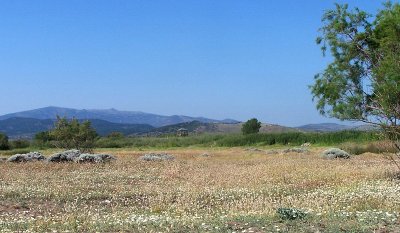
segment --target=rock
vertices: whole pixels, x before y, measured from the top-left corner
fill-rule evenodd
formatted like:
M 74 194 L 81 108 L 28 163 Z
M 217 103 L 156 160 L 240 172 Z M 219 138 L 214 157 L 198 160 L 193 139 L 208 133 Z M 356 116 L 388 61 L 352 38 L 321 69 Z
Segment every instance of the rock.
M 54 154 L 47 159 L 48 162 L 69 162 L 73 161 L 81 155 L 81 152 L 78 150 L 68 150 L 63 152 Z
M 277 150 L 268 150 L 267 149 L 266 154 L 272 155 L 275 154 L 279 154 L 279 151 Z
M 290 152 L 297 153 L 305 153 L 309 152 L 308 149 L 299 147 L 294 147 L 296 148 L 291 148 L 283 150 L 283 153 L 292 153 Z
M 256 152 L 264 152 L 266 151 L 256 148 L 248 148 L 244 150 L 247 150 L 245 151 Z
M 82 154 L 77 158 L 76 157 L 75 162 L 82 163 L 101 163 L 110 162 L 117 159 L 113 156 L 108 154 Z
M 350 158 L 350 154 L 345 151 L 342 150 L 337 148 L 331 148 L 327 150 L 326 150 L 322 153 L 322 157 L 328 159 L 334 159 L 339 158 L 348 159 Z
M 148 161 L 158 161 L 173 160 L 175 159 L 174 156 L 164 153 L 156 154 L 158 153 L 149 153 L 151 154 L 146 154 L 138 158 L 141 160 Z
M 208 157 L 212 156 L 208 153 L 203 153 L 199 155 L 196 156 L 199 157 Z
M 304 143 L 300 146 L 303 147 L 310 147 L 311 145 L 311 143 L 310 143 L 306 142 L 308 143 Z
M 41 161 L 47 159 L 39 152 L 29 152 L 31 153 L 23 154 L 16 154 L 7 159 L 8 162 L 28 162 L 37 161 Z

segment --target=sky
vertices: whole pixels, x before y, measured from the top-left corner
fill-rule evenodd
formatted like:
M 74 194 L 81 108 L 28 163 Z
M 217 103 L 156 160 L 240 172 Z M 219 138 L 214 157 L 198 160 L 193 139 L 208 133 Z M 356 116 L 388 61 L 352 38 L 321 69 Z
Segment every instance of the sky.
M 315 0 L 300 1 L 296 0 L 139 0 L 36 0 L 1 0 L 0 5 L 0 115 L 49 106 L 54 106 L 84 109 L 102 109 L 115 108 L 119 110 L 140 111 L 165 115 L 177 115 L 200 116 L 217 119 L 231 118 L 242 121 L 255 117 L 262 122 L 294 126 L 310 123 L 339 122 L 319 115 L 308 86 L 312 84 L 314 75 L 322 71 L 331 60 L 323 57 L 319 47 L 315 44 L 324 11 L 333 8 L 335 2 L 348 3 L 374 14 L 382 7 L 382 1 L 349 0 L 345 1 Z

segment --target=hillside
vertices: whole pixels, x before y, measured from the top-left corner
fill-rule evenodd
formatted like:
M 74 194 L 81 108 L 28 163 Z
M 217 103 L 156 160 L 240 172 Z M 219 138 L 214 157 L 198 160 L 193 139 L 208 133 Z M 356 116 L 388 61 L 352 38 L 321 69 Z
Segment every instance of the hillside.
M 22 118 L 15 117 L 4 120 L 0 120 L 0 132 L 7 134 L 11 138 L 32 138 L 36 133 L 49 130 L 53 128 L 55 120 L 48 119 L 42 120 L 40 119 Z M 122 124 L 109 122 L 102 120 L 94 119 L 90 119 L 93 127 L 99 135 L 107 135 L 112 132 L 118 131 L 126 135 L 138 134 L 152 130 L 154 127 L 144 124 Z
M 322 123 L 318 124 L 309 124 L 297 127 L 295 128 L 308 132 L 330 132 L 346 130 L 350 130 L 354 128 L 354 126 L 343 125 L 334 123 Z
M 191 133 L 241 133 L 242 123 L 231 124 L 221 123 L 205 123 L 197 121 L 191 121 L 193 122 L 188 122 L 172 125 L 156 128 L 147 133 L 150 134 L 168 134 L 175 133 L 177 129 L 183 128 L 187 129 Z M 300 131 L 296 129 L 278 125 L 267 124 L 263 124 L 259 132 L 266 133 L 284 132 L 295 131 Z
M 135 111 L 120 111 L 115 109 L 97 110 L 89 110 L 85 109 L 81 110 L 68 108 L 52 107 L 43 108 L 8 114 L 0 116 L 0 120 L 3 120 L 11 118 L 29 118 L 45 120 L 46 119 L 56 119 L 57 115 L 64 117 L 70 118 L 74 117 L 78 119 L 98 119 L 114 123 L 129 124 L 144 124 L 156 127 L 161 127 L 163 126 L 177 124 L 185 122 L 197 121 L 205 123 L 237 123 L 238 121 L 228 119 L 224 120 L 218 120 L 201 117 L 192 117 L 179 115 L 167 116 L 153 114 Z

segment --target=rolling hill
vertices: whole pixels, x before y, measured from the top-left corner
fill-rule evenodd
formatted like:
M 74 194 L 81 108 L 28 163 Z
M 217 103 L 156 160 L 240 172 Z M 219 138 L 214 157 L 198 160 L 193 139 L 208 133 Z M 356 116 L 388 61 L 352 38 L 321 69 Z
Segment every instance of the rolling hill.
M 155 134 L 153 135 L 162 134 L 170 134 L 175 133 L 178 129 L 183 128 L 187 129 L 191 133 L 241 133 L 242 123 L 231 124 L 221 123 L 205 123 L 197 121 L 191 121 L 193 122 L 188 122 L 156 128 L 148 132 L 147 134 Z M 260 132 L 264 133 L 268 133 L 285 132 L 300 131 L 297 129 L 278 125 L 266 124 L 262 124 Z
M 55 120 L 50 119 L 46 119 L 42 120 L 40 119 L 26 118 L 14 117 L 3 120 L 0 120 L 0 132 L 3 132 L 11 138 L 32 138 L 36 133 L 49 130 L 54 127 Z M 91 123 L 93 127 L 99 135 L 104 136 L 109 134 L 112 132 L 120 132 L 126 135 L 138 134 L 152 130 L 154 127 L 150 125 L 142 124 L 122 124 L 109 122 L 102 120 L 94 119 L 90 119 Z

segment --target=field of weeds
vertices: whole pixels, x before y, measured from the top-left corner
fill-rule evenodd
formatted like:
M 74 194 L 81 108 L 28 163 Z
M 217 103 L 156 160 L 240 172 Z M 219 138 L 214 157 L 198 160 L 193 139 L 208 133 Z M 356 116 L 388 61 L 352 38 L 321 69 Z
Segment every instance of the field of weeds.
M 165 152 L 176 156 L 174 161 L 144 161 L 137 159 L 145 152 L 130 150 L 108 150 L 98 151 L 113 154 L 119 159 L 111 164 L 53 164 L 41 162 L 15 164 L 0 162 L 0 232 L 400 232 L 400 182 L 392 175 L 396 168 L 381 155 L 369 154 L 358 155 L 346 160 L 324 160 L 319 155 L 322 149 L 315 148 L 309 153 L 268 154 L 262 151 L 239 148 L 230 149 L 178 149 Z M 295 208 L 305 213 L 304 218 L 284 219 L 277 214 L 277 208 Z M 212 156 L 198 156 L 206 152 Z

